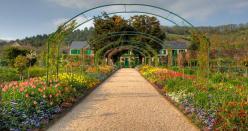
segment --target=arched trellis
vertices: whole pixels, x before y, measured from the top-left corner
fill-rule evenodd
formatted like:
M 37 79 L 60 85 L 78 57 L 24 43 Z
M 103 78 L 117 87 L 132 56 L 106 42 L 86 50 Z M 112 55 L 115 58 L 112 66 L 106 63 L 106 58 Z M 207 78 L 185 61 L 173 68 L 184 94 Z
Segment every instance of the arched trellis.
M 136 45 L 123 45 L 113 48 L 110 49 L 112 50 L 108 53 L 111 53 L 114 49 L 119 48 L 126 48 L 127 47 L 131 49 L 134 49 L 140 53 L 142 52 L 144 57 L 148 57 L 150 60 L 152 58 L 151 55 L 147 50 L 140 47 Z
M 151 54 L 147 51 L 143 49 L 141 49 L 138 47 L 130 47 L 129 45 L 124 46 L 126 47 L 129 46 L 131 49 L 139 53 L 145 58 L 145 62 L 146 62 L 146 58 L 148 58 L 150 61 L 152 59 Z M 107 55 L 113 51 L 113 50 L 117 48 L 113 48 L 109 49 L 107 52 L 104 53 L 103 57 L 106 58 L 107 58 Z M 124 47 L 122 46 L 117 47 L 119 48 Z
M 81 16 L 85 17 L 88 21 L 88 18 L 86 17 L 86 13 L 99 9 L 104 9 L 106 7 L 122 6 L 124 7 L 124 11 L 120 11 L 120 8 L 118 8 L 119 12 L 118 10 L 119 13 L 124 13 L 133 12 L 138 13 L 139 11 L 135 10 L 137 11 L 127 11 L 127 7 L 130 6 L 137 6 L 142 8 L 143 7 L 148 7 L 154 10 L 158 10 L 159 12 L 163 12 L 163 14 L 167 14 L 167 15 L 166 19 L 172 22 L 176 25 L 178 24 L 179 25 L 182 24 L 182 23 L 179 24 L 178 23 L 173 20 L 172 21 L 172 17 L 168 18 L 167 17 L 172 16 L 180 20 L 183 20 L 179 22 L 184 22 L 183 23 L 184 24 L 186 25 L 184 26 L 194 27 L 193 24 L 192 24 L 182 17 L 175 13 L 166 9 L 164 9 L 164 8 L 152 5 L 144 4 L 108 4 L 106 5 L 96 6 L 96 7 L 86 10 L 73 17 L 64 23 L 63 26 L 64 26 L 74 20 L 78 17 Z M 143 11 L 140 11 L 140 12 L 153 14 L 154 16 L 154 13 L 147 12 Z
M 131 48 L 136 51 L 142 55 L 144 57 L 150 56 L 150 54 L 149 53 L 142 50 L 138 48 Z M 110 52 L 111 54 L 113 50 L 117 48 L 112 48 L 110 49 L 106 52 L 104 53 L 103 57 L 106 58 L 108 54 L 109 56 Z M 124 46 L 119 46 L 121 47 L 117 47 L 120 48 Z
M 130 50 L 134 51 L 138 53 L 142 56 L 143 56 L 144 60 L 145 63 L 147 56 L 148 55 L 148 57 L 150 60 L 151 58 L 150 54 L 147 54 L 147 55 L 143 53 L 146 51 L 144 50 L 143 50 L 136 46 L 128 45 L 124 45 L 126 46 L 120 46 L 117 48 L 113 48 L 109 53 L 111 59 L 115 54 L 116 54 L 122 51 L 129 50 Z
M 182 17 L 173 12 L 163 8 L 156 6 L 144 4 L 110 4 L 106 5 L 103 5 L 92 8 L 82 12 L 77 15 L 73 17 L 67 21 L 62 25 L 59 27 L 63 27 L 61 28 L 59 28 L 54 34 L 60 33 L 62 28 L 65 27 L 73 21 L 77 19 L 79 16 L 83 16 L 86 20 L 78 25 L 75 25 L 74 28 L 75 29 L 83 25 L 88 21 L 90 21 L 91 20 L 87 18 L 86 13 L 89 13 L 90 11 L 94 11 L 98 9 L 101 9 L 106 7 L 117 6 L 123 6 L 125 9 L 125 11 L 112 12 L 108 14 L 125 13 L 141 13 L 151 15 L 153 15 L 161 18 L 172 23 L 177 26 L 184 26 L 191 27 L 194 31 L 199 32 L 192 24 Z M 148 7 L 152 9 L 158 10 L 159 12 L 163 12 L 163 14 L 167 14 L 167 16 L 165 17 L 161 15 L 149 12 L 144 11 L 128 11 L 127 8 L 129 6 L 133 6 Z M 49 56 L 49 52 L 50 42 L 48 40 L 48 44 L 47 68 L 47 81 L 49 77 L 48 75 L 49 73 L 49 61 L 50 57 Z M 201 45 L 204 44 L 206 44 L 203 46 L 209 46 L 209 41 L 207 41 L 204 35 L 200 35 L 203 39 L 200 40 Z M 58 74 L 58 63 L 60 54 L 59 53 L 60 43 L 57 43 L 58 51 L 57 58 L 56 56 L 57 62 L 57 76 Z M 207 59 L 205 54 L 200 57 L 208 60 L 209 52 L 209 50 L 199 50 L 207 52 Z M 202 61 L 198 62 L 204 67 L 205 64 L 210 65 L 207 63 Z M 143 8 L 139 8 L 140 9 L 144 10 L 143 9 Z M 175 20 L 180 20 L 179 22 Z M 118 10 L 120 10 L 119 7 Z
M 118 44 L 121 44 L 123 42 L 130 44 L 135 44 L 135 45 L 140 47 L 138 48 L 142 48 L 146 50 L 151 53 L 152 53 L 152 54 L 154 57 L 155 61 L 155 65 L 159 64 L 158 63 L 158 55 L 157 53 L 150 45 L 143 42 L 137 41 L 122 41 L 116 42 L 117 41 L 113 42 L 112 42 L 102 48 L 97 51 L 96 50 L 95 57 L 96 55 L 95 60 L 95 64 L 98 65 L 100 61 L 98 60 L 100 60 L 100 56 L 102 56 L 102 54 L 106 49 L 111 48 L 115 48 L 121 45 Z
M 126 12 L 122 11 L 123 12 L 118 11 L 117 12 L 105 13 L 108 15 L 116 15 L 125 13 L 126 14 L 143 14 L 155 16 L 163 19 L 170 22 L 171 23 L 177 26 L 179 26 L 179 24 L 175 22 L 174 21 L 167 18 L 161 15 L 156 14 L 143 11 L 124 11 Z M 85 21 L 77 25 L 75 28 L 77 28 L 95 19 L 96 18 L 102 18 L 103 16 L 101 15 L 93 18 L 88 19 Z
M 101 38 L 97 38 L 89 42 L 92 44 L 99 44 L 97 43 L 105 39 L 117 36 L 142 36 L 140 37 L 145 38 L 155 42 L 157 44 L 164 48 L 168 48 L 172 47 L 170 46 L 164 41 L 152 35 L 146 33 L 135 31 L 124 31 L 120 32 L 115 32 L 109 33 L 100 37 Z

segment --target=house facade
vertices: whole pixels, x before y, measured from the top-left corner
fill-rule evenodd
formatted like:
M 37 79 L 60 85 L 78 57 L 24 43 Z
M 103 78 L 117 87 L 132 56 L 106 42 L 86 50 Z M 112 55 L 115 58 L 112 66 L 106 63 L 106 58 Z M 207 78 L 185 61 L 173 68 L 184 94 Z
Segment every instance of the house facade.
M 165 44 L 165 48 L 164 48 L 160 50 L 158 55 L 159 59 L 159 63 L 162 65 L 165 65 L 169 63 L 169 57 L 170 55 L 172 60 L 171 60 L 173 65 L 176 65 L 177 63 L 177 58 L 180 53 L 186 53 L 188 50 L 189 43 L 180 41 L 166 41 Z M 94 63 L 94 52 L 90 47 L 89 43 L 86 41 L 73 41 L 70 46 L 70 49 L 69 54 L 72 56 L 79 56 L 79 55 L 83 56 L 83 57 L 87 63 L 92 64 Z M 138 64 L 147 62 L 149 60 L 144 60 L 144 58 L 139 59 L 139 57 L 134 55 L 132 51 L 133 50 L 128 50 L 126 54 L 125 52 L 119 59 L 119 63 L 123 65 L 125 67 L 132 67 L 130 66 L 134 64 L 132 63 Z
M 159 51 L 159 63 L 162 64 L 168 64 L 169 62 L 169 56 L 170 54 L 172 58 L 172 61 L 171 61 L 173 65 L 176 65 L 177 64 L 176 60 L 179 54 L 182 53 L 187 53 L 189 45 L 191 45 L 188 42 L 184 41 L 166 41 L 165 43 L 165 47 Z
M 89 64 L 93 64 L 94 62 L 94 53 L 92 49 L 90 47 L 89 43 L 86 41 L 73 41 L 70 46 L 69 49 L 69 55 L 74 56 L 79 56 L 83 57 L 85 62 Z

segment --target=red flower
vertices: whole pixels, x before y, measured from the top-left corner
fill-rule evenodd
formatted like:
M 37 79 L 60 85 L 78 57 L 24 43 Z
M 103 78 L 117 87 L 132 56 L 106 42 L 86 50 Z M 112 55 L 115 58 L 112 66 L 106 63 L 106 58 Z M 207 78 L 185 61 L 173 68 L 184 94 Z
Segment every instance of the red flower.
M 18 90 L 21 92 L 23 92 L 24 91 L 24 87 L 22 87 Z

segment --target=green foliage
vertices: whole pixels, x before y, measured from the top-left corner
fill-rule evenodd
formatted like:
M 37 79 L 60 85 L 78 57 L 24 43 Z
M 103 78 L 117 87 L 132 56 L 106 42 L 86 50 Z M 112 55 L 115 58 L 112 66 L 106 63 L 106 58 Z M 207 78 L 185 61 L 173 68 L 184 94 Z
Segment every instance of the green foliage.
M 5 67 L 0 67 L 0 83 L 6 82 L 10 81 L 19 80 L 19 78 L 17 69 Z
M 21 47 L 15 46 L 9 46 L 5 48 L 4 51 L 3 57 L 7 60 L 10 66 L 13 66 L 15 61 L 16 57 L 21 56 L 26 56 L 29 52 L 29 50 Z
M 25 69 L 27 68 L 28 60 L 25 56 L 17 56 L 15 60 L 14 67 L 17 68 L 18 71 L 21 77 L 22 77 Z
M 216 74 L 212 74 L 210 78 L 214 83 L 227 82 L 227 78 L 225 77 L 226 76 L 221 73 L 214 73 Z
M 203 79 L 191 79 L 179 77 L 165 77 L 168 71 L 163 71 L 167 69 L 152 67 L 141 67 L 140 71 L 143 76 L 155 84 L 159 86 L 163 86 L 166 93 L 171 99 L 184 107 L 186 111 L 191 113 L 196 114 L 197 118 L 202 121 L 203 125 L 211 129 L 216 130 L 246 130 L 248 121 L 248 105 L 247 101 L 248 91 L 248 77 L 238 77 L 220 73 L 212 74 L 209 80 Z M 157 82 L 162 80 L 163 82 Z
M 28 78 L 28 74 L 27 74 L 29 71 L 29 76 L 30 78 L 37 77 L 41 77 L 46 75 L 46 68 L 42 67 L 35 66 L 33 67 L 32 67 L 28 69 L 26 69 L 25 74 L 25 78 Z
M 152 17 L 144 15 L 138 15 L 134 16 L 127 20 L 121 17 L 116 15 L 111 17 L 104 13 L 104 17 L 102 18 L 96 18 L 94 21 L 94 26 L 95 28 L 92 37 L 91 41 L 93 41 L 103 37 L 105 35 L 112 32 L 133 31 L 135 31 L 145 33 L 156 37 L 162 40 L 166 39 L 165 38 L 165 32 L 160 28 L 160 24 L 156 17 Z M 134 40 L 139 41 L 150 44 L 153 48 L 157 50 L 161 48 L 160 46 L 149 39 L 145 38 L 141 36 L 114 36 L 116 37 L 107 38 L 103 40 L 95 42 L 91 42 L 91 46 L 96 50 L 100 49 L 106 45 L 106 43 L 110 43 L 116 41 L 121 41 Z M 124 42 L 123 44 L 128 44 Z
M 0 67 L 3 66 L 8 66 L 8 61 L 4 59 L 0 59 Z
M 49 120 L 53 118 L 54 114 L 59 113 L 64 108 L 63 104 L 70 104 L 74 103 L 76 99 L 80 96 L 85 95 L 86 91 L 96 86 L 101 81 L 108 76 L 105 74 L 110 74 L 114 68 L 107 66 L 100 67 L 100 72 L 95 72 L 96 67 L 90 69 L 94 75 L 90 73 L 80 74 L 73 74 L 65 73 L 59 75 L 59 80 L 56 80 L 56 76 L 50 76 L 54 78 L 47 84 L 44 77 L 33 78 L 26 80 L 22 82 L 18 81 L 13 81 L 8 83 L 0 84 L 0 92 L 2 96 L 0 110 L 3 112 L 0 112 L 1 119 L 0 120 L 0 131 L 4 128 L 8 130 L 30 130 L 35 128 L 41 128 L 43 121 Z M 41 70 L 37 68 L 33 70 Z
M 61 43 L 64 41 L 65 37 L 73 31 L 75 26 L 76 26 L 76 22 L 74 21 L 73 21 L 69 23 L 68 24 L 63 26 L 64 25 L 59 26 L 56 32 L 52 33 L 49 37 L 47 41 L 47 50 L 45 51 L 47 55 L 47 59 L 46 63 L 48 68 L 46 70 L 50 72 L 47 72 L 48 77 L 51 75 L 56 74 L 58 75 L 59 71 L 59 66 L 60 62 L 59 58 L 61 57 L 60 51 L 61 47 Z M 48 78 L 46 79 L 48 80 Z
M 136 31 L 144 33 L 149 34 L 158 38 L 158 39 L 163 40 L 166 38 L 165 32 L 161 29 L 159 20 L 155 17 L 153 17 L 145 15 L 138 15 L 131 17 L 129 21 L 130 21 L 131 25 Z M 153 43 L 150 39 L 146 39 L 141 37 L 139 38 L 138 36 L 137 40 L 140 40 L 147 43 L 151 44 L 151 46 L 155 49 L 161 49 L 160 45 Z

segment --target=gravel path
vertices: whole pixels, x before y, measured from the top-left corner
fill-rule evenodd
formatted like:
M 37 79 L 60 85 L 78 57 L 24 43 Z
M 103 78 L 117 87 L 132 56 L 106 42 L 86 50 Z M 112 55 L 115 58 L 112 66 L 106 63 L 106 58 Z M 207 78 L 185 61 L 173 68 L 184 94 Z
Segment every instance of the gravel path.
M 84 130 L 93 131 L 163 131 L 194 131 L 199 129 L 192 124 L 190 122 L 186 117 L 158 93 L 151 84 L 146 81 L 135 69 L 121 69 L 113 75 L 95 90 L 88 96 L 70 112 L 65 116 L 58 121 L 52 126 L 47 130 L 54 131 L 86 131 Z

